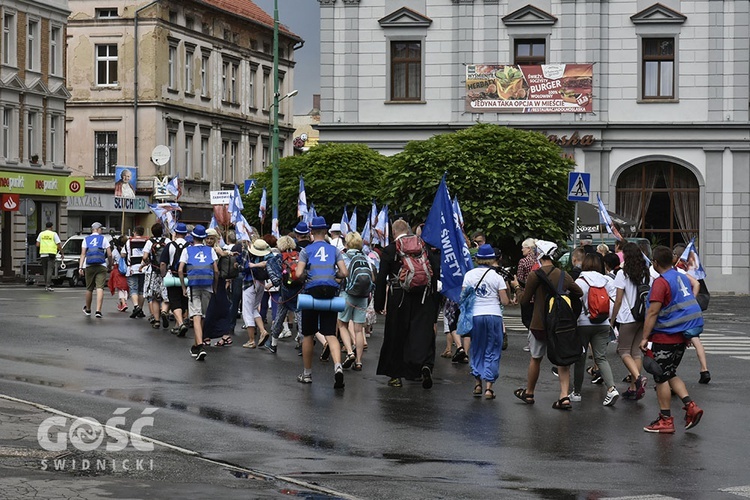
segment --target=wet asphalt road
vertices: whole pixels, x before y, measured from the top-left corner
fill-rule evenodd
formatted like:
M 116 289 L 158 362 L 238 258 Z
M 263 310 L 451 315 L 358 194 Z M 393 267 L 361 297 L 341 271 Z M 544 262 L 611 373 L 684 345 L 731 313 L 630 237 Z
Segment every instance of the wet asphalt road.
M 605 389 L 585 383 L 582 400 L 568 413 L 551 409 L 559 388 L 545 359 L 534 406 L 525 406 L 511 392 L 524 384 L 528 357 L 516 310 L 509 309 L 510 347 L 503 355 L 495 401 L 472 398 L 467 366 L 437 358 L 434 388 L 426 392 L 418 382 L 405 382 L 403 389 L 390 388 L 375 372 L 383 322 L 378 323 L 360 373 L 347 372 L 344 391 L 333 390 L 332 363 L 314 362 L 312 386 L 295 382 L 302 365 L 291 341 L 280 343 L 278 354 L 240 348 L 246 337 L 238 328 L 233 347 L 210 349 L 206 362 L 194 362 L 187 351 L 191 342 L 150 328 L 145 319 L 134 320 L 116 311 L 114 298 L 106 296 L 104 320 L 82 315 L 83 290 L 64 287 L 50 294 L 36 287 L 0 287 L 0 339 L 0 393 L 105 422 L 118 407 L 129 407 L 136 417 L 146 406 L 159 408 L 144 435 L 196 452 L 205 457 L 275 477 L 287 477 L 357 498 L 601 498 L 660 494 L 674 499 L 737 498 L 721 489 L 750 485 L 750 471 L 745 456 L 749 443 L 744 381 L 750 361 L 750 349 L 734 352 L 744 339 L 750 342 L 750 297 L 714 297 L 707 315 L 706 341 L 709 360 L 713 380 L 709 386 L 698 385 L 698 361 L 689 350 L 680 369 L 691 395 L 706 412 L 700 425 L 687 433 L 679 426 L 675 436 L 647 434 L 640 429 L 656 417 L 657 405 L 653 390 L 640 403 L 620 400 L 614 408 L 601 407 Z M 242 473 L 206 464 L 207 480 L 197 471 L 193 476 L 207 488 L 245 488 Z M 160 455 L 161 469 L 125 478 L 135 481 L 188 481 L 169 457 Z M 681 404 L 675 399 L 672 406 L 676 423 L 682 422 Z M 612 362 L 617 380 L 626 375 L 620 361 Z M 442 334 L 438 337 L 438 353 L 444 345 Z

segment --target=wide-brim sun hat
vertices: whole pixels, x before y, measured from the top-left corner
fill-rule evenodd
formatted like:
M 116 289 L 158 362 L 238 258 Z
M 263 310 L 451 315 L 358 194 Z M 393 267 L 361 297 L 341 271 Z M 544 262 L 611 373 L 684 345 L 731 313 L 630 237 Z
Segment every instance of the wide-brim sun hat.
M 482 244 L 479 248 L 476 254 L 476 259 L 485 259 L 487 260 L 492 259 L 496 259 L 497 255 L 494 248 L 488 244 Z
M 210 228 L 206 230 L 207 237 L 208 236 L 213 236 L 218 237 L 219 235 L 216 229 L 212 228 Z
M 307 223 L 303 221 L 301 221 L 295 226 L 294 231 L 295 233 L 302 234 L 308 234 L 309 232 L 309 228 Z
M 318 217 L 313 217 L 310 227 L 312 229 L 328 229 L 328 226 L 323 216 L 316 216 Z
M 341 224 L 339 223 L 333 223 L 331 226 L 329 231 L 332 232 L 341 232 Z
M 253 255 L 261 257 L 268 255 L 271 251 L 269 245 L 265 240 L 261 239 L 256 239 L 250 247 L 249 252 Z
M 191 233 L 194 238 L 199 239 L 205 239 L 207 236 L 206 230 L 204 226 L 202 225 L 196 225 Z

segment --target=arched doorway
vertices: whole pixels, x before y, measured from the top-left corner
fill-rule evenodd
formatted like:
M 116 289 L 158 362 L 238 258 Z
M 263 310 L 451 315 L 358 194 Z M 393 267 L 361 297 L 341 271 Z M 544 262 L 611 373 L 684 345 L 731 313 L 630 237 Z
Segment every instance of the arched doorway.
M 616 187 L 617 213 L 638 222 L 638 230 L 634 236 L 646 238 L 657 244 L 672 246 L 677 243 L 688 242 L 699 234 L 700 200 L 700 188 L 695 175 L 685 167 L 666 161 L 652 161 L 632 166 L 619 176 Z

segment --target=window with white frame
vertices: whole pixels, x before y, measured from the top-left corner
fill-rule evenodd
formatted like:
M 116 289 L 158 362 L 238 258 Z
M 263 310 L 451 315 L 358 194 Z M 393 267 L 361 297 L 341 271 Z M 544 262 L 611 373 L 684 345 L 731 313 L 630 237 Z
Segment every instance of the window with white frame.
M 12 13 L 6 12 L 3 17 L 3 28 L 2 51 L 2 63 L 7 65 L 16 66 L 16 52 L 17 54 L 16 39 L 17 28 L 16 21 L 16 15 Z
M 96 81 L 98 86 L 115 86 L 118 82 L 118 46 L 115 44 L 101 44 L 96 46 Z
M 192 134 L 185 134 L 185 178 L 192 178 L 193 173 L 192 160 L 193 138 Z
M 264 71 L 262 85 L 262 106 L 264 110 L 268 110 L 270 105 L 270 93 L 273 89 L 270 89 L 270 76 L 269 72 Z
M 27 26 L 27 44 L 26 48 L 27 60 L 27 70 L 38 71 L 40 70 L 40 47 L 41 43 L 40 30 L 40 21 L 33 19 L 29 19 Z
M 204 135 L 201 136 L 200 151 L 200 175 L 201 179 L 205 179 L 207 177 L 208 167 L 209 143 L 209 137 Z
M 58 164 L 60 157 L 60 153 L 59 149 L 62 143 L 60 137 L 63 132 L 60 128 L 61 117 L 58 115 L 50 115 L 49 119 L 48 146 L 47 158 L 49 163 Z
M 11 152 L 12 122 L 13 124 L 12 115 L 13 109 L 5 107 L 2 111 L 2 127 L 0 141 L 0 146 L 3 149 L 0 152 L 6 159 L 10 158 Z
M 209 68 L 210 56 L 206 53 L 202 53 L 201 58 L 201 66 L 200 70 L 201 84 L 201 96 L 205 97 L 209 97 Z
M 33 163 L 39 163 L 41 160 L 40 150 L 41 144 L 40 135 L 41 137 L 41 127 L 39 121 L 39 112 L 34 110 L 29 110 L 27 113 L 27 120 L 26 124 L 27 128 L 25 148 L 26 158 Z M 31 159 L 35 157 L 35 161 Z
M 229 148 L 229 140 L 222 140 L 221 153 L 221 175 L 223 179 L 226 179 L 227 175 L 228 158 Z
M 268 158 L 269 148 L 266 146 L 264 146 L 262 152 L 262 166 L 264 170 L 268 165 Z
M 236 62 L 232 62 L 230 66 L 230 90 L 229 101 L 234 103 L 238 102 L 238 90 L 239 68 L 239 64 Z
M 95 13 L 96 17 L 101 19 L 114 18 L 118 18 L 118 12 L 117 8 L 96 8 Z
M 255 91 L 256 91 L 255 87 L 256 67 L 250 66 L 248 82 L 249 103 L 249 107 L 254 108 L 256 100 L 255 97 Z
M 251 175 L 255 173 L 255 155 L 256 149 L 255 145 L 250 144 L 249 149 L 249 158 L 248 162 L 249 172 Z
M 107 176 L 114 175 L 117 162 L 117 132 L 95 132 L 95 175 L 100 176 Z
M 177 136 L 176 131 L 170 130 L 168 133 L 168 139 L 167 144 L 170 151 L 170 155 L 171 159 L 169 163 L 169 170 L 168 174 L 171 176 L 174 176 L 176 172 L 176 155 L 175 157 L 176 149 L 176 140 Z
M 229 88 L 228 84 L 229 72 L 229 61 L 222 61 L 222 101 L 228 101 L 228 96 Z
M 185 93 L 194 93 L 193 76 L 193 69 L 194 49 L 191 47 L 186 47 L 185 52 Z
M 49 74 L 57 76 L 62 76 L 62 28 L 59 26 L 52 26 L 50 29 L 49 50 L 50 48 L 49 69 Z
M 238 146 L 239 146 L 237 141 L 230 141 L 229 162 L 229 169 L 228 176 L 226 180 L 227 182 L 232 183 L 236 180 L 236 171 L 238 150 Z
M 176 81 L 177 79 L 177 46 L 175 42 L 170 42 L 168 54 L 168 89 L 176 89 L 177 85 Z

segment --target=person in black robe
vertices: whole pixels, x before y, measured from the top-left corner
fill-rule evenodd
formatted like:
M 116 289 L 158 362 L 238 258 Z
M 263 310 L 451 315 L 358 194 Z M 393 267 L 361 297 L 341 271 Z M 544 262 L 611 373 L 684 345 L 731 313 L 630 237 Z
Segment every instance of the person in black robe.
M 393 387 L 402 387 L 402 378 L 415 380 L 421 378 L 424 389 L 432 388 L 432 374 L 435 356 L 435 325 L 440 297 L 437 291 L 437 282 L 440 276 L 439 263 L 439 255 L 435 252 L 428 252 L 433 278 L 429 286 L 406 292 L 397 285 L 397 279 L 401 266 L 401 261 L 396 250 L 396 240 L 409 234 L 409 225 L 399 218 L 392 226 L 394 241 L 383 249 L 380 267 L 376 281 L 374 308 L 380 314 L 386 313 L 384 337 L 376 374 L 390 377 L 388 384 Z

